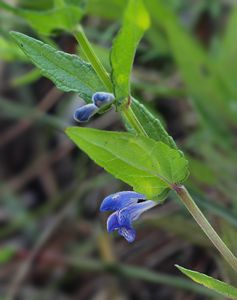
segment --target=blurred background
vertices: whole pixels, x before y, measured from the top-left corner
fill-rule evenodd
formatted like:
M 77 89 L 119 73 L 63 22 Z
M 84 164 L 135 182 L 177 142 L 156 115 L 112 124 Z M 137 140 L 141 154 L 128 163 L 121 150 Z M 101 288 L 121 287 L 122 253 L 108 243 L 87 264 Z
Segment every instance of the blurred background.
M 106 214 L 99 213 L 99 206 L 103 198 L 109 194 L 131 188 L 106 173 L 70 142 L 63 132 L 63 128 L 74 123 L 72 116 L 74 110 L 84 102 L 75 94 L 61 92 L 35 68 L 10 37 L 9 31 L 16 30 L 41 40 L 69 53 L 80 53 L 80 49 L 73 37 L 60 28 L 60 22 L 49 25 L 48 13 L 58 1 L 44 0 L 2 0 L 0 4 L 0 208 L 0 300 L 22 299 L 31 300 L 85 300 L 127 299 L 136 300 L 179 300 L 218 299 L 211 292 L 193 283 L 181 275 L 174 265 L 178 264 L 237 285 L 237 279 L 177 199 L 172 193 L 164 203 L 146 213 L 136 224 L 137 238 L 133 244 L 129 244 L 116 234 L 110 235 L 106 232 Z M 151 17 L 152 23 L 138 48 L 133 69 L 132 84 L 133 95 L 158 116 L 190 161 L 191 174 L 187 186 L 199 206 L 231 249 L 237 254 L 237 155 L 236 151 L 237 117 L 237 6 L 235 0 L 168 0 L 146 0 L 146 4 Z M 80 21 L 97 54 L 110 72 L 109 53 L 113 38 L 120 27 L 126 0 L 66 0 L 67 4 L 80 7 L 83 12 Z M 119 114 L 114 111 L 93 118 L 86 126 L 109 130 L 125 130 Z

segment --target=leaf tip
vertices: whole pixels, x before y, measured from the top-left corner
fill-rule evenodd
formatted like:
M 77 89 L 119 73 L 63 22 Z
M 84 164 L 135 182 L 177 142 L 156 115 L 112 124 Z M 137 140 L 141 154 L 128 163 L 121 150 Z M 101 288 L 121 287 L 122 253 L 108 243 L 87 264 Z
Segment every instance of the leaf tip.
M 21 33 L 16 31 L 10 31 L 10 34 L 13 40 L 21 47 L 23 47 L 23 46 L 22 42 L 21 37 L 25 35 Z
M 180 269 L 178 270 L 184 274 L 186 274 L 185 271 L 187 270 L 185 268 L 180 266 L 181 265 L 175 264 L 175 267 L 178 269 Z
M 19 32 L 15 31 L 10 31 L 9 33 L 14 39 L 18 37 L 20 34 Z

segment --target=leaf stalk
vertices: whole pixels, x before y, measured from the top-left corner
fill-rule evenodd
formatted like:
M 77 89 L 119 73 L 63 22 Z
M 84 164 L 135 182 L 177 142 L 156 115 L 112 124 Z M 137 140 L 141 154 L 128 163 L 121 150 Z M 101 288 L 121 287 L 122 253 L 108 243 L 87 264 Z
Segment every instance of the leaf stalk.
M 137 133 L 142 135 L 148 137 L 148 135 L 142 125 L 137 118 L 135 114 L 132 109 L 131 104 L 132 99 L 130 95 L 128 98 L 128 102 L 124 105 L 122 105 L 121 110 L 121 112 L 123 116 L 128 122 L 135 130 Z

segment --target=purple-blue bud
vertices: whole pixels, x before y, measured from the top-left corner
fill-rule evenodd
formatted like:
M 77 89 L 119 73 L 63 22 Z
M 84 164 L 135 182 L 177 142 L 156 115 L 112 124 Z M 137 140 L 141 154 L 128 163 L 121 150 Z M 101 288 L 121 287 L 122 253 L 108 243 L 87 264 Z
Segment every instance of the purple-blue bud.
M 114 95 L 112 93 L 102 92 L 97 92 L 93 94 L 92 99 L 93 103 L 98 107 L 100 108 L 107 105 L 112 103 L 115 99 Z
M 99 108 L 94 104 L 87 104 L 77 109 L 74 113 L 74 119 L 79 122 L 86 122 L 94 115 L 98 112 Z

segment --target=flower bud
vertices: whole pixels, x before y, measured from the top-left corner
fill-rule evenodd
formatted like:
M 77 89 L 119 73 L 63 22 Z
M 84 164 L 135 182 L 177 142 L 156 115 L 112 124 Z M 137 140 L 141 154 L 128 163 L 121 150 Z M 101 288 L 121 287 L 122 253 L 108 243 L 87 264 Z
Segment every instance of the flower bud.
M 95 114 L 96 114 L 99 109 L 95 104 L 87 104 L 77 109 L 74 113 L 74 119 L 79 122 L 86 122 Z
M 112 93 L 102 92 L 97 92 L 93 94 L 92 98 L 93 102 L 96 106 L 100 108 L 112 103 L 115 99 L 114 95 Z

